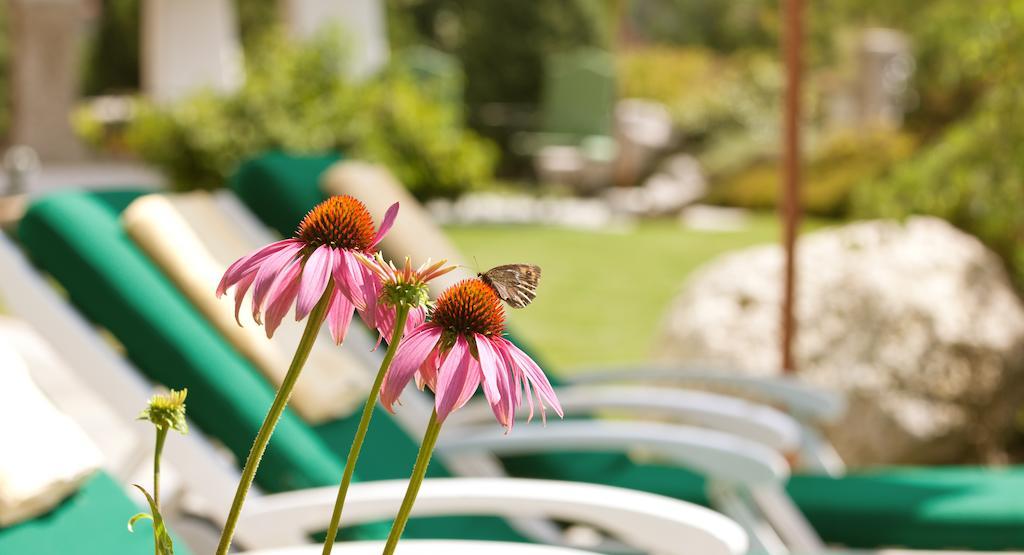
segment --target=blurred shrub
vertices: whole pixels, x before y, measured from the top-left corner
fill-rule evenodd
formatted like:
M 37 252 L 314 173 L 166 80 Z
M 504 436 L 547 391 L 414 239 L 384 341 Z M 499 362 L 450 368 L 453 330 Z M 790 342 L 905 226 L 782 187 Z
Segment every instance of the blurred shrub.
M 902 217 L 912 214 L 925 214 L 937 216 L 978 237 L 1003 258 L 1020 288 L 1024 288 L 1024 94 L 1008 89 L 985 99 L 968 119 L 953 126 L 914 160 L 902 166 L 889 178 L 858 192 L 854 198 L 855 214 L 865 217 Z
M 620 86 L 623 96 L 643 98 L 659 101 L 668 107 L 678 130 L 692 141 L 714 140 L 720 135 L 733 142 L 733 132 L 741 134 L 760 134 L 760 130 L 777 125 L 779 100 L 783 85 L 780 65 L 773 55 L 753 52 L 724 56 L 703 48 L 648 47 L 629 50 L 619 54 L 617 62 L 621 77 Z
M 0 2 L 0 142 L 2 142 L 7 135 L 10 115 L 10 84 L 9 77 L 10 73 L 9 60 L 9 52 L 10 52 L 8 31 L 9 27 L 7 10 L 8 6 L 8 2 Z
M 771 0 L 747 0 L 736 2 L 717 0 L 634 0 L 629 3 L 628 22 L 630 31 L 648 40 L 665 44 L 682 45 L 699 45 L 723 52 L 754 48 L 774 48 L 778 44 L 773 33 L 777 25 L 778 2 Z
M 535 129 L 537 107 L 541 100 L 545 61 L 552 54 L 586 46 L 604 47 L 609 44 L 613 25 L 611 3 L 606 0 L 484 1 L 474 0 L 389 0 L 402 6 L 413 22 L 411 26 L 424 42 L 459 59 L 466 75 L 464 96 L 466 120 L 476 129 L 502 145 L 502 153 L 512 153 L 512 138 L 516 133 Z M 505 170 L 516 172 L 529 168 L 525 161 L 506 156 L 502 161 Z
M 896 163 L 910 157 L 914 148 L 914 140 L 906 134 L 879 131 L 871 134 L 845 134 L 830 138 L 812 157 L 805 167 L 801 199 L 803 209 L 810 214 L 827 217 L 842 217 L 848 213 L 851 195 L 863 185 L 889 171 Z M 777 206 L 780 186 L 780 168 L 777 160 L 773 159 L 753 164 L 733 174 L 714 181 L 708 200 L 714 203 L 751 208 L 772 208 Z
M 444 196 L 451 197 L 476 186 L 485 185 L 493 180 L 493 173 L 498 153 L 492 143 L 462 128 L 457 107 L 440 103 L 434 99 L 437 95 L 427 95 L 413 79 L 399 74 L 370 88 L 358 117 L 361 121 L 352 151 L 355 156 L 387 165 L 404 184 L 420 198 Z
M 644 98 L 658 101 L 666 105 L 675 105 L 699 94 L 715 80 L 717 68 L 721 65 L 713 52 L 703 48 L 687 48 L 661 46 L 636 48 L 619 52 L 616 57 L 621 97 Z
M 460 126 L 457 107 L 446 105 L 421 92 L 408 76 L 397 69 L 372 82 L 356 84 L 344 79 L 344 56 L 339 52 L 337 35 L 325 34 L 303 45 L 290 42 L 277 32 L 266 37 L 248 60 L 245 85 L 235 93 L 222 96 L 206 90 L 166 108 L 137 100 L 134 116 L 124 132 L 124 143 L 141 157 L 164 171 L 177 189 L 210 189 L 223 186 L 227 177 L 243 159 L 273 148 L 296 153 L 319 153 L 336 150 L 388 164 L 414 194 L 422 198 L 437 195 L 451 195 L 491 179 L 495 155 L 490 145 Z M 75 119 L 80 134 L 88 140 L 106 140 L 92 116 L 80 113 Z
M 82 93 L 87 96 L 115 92 L 133 91 L 140 89 L 140 47 L 139 26 L 141 6 L 140 0 L 104 0 L 93 36 L 86 42 L 82 73 Z
M 603 0 L 552 0 L 541 2 L 481 2 L 474 0 L 405 0 L 420 34 L 440 49 L 456 54 L 464 66 L 467 77 L 466 98 L 472 108 L 488 102 L 536 103 L 540 97 L 544 59 L 547 54 L 582 46 L 598 46 L 607 44 L 610 32 Z
M 238 23 L 239 37 L 247 55 L 251 54 L 255 48 L 261 45 L 261 39 L 274 30 L 278 23 L 278 19 L 282 12 L 278 0 L 234 0 L 234 7 Z
M 1024 90 L 1020 85 L 1024 75 L 1024 2 L 980 2 L 947 7 L 932 20 L 942 31 L 936 30 L 937 35 L 955 41 L 946 45 L 947 59 L 943 76 L 932 77 L 960 89 L 975 86 L 977 98 L 963 108 L 967 113 L 938 133 L 914 159 L 901 166 L 887 179 L 854 195 L 854 205 L 857 215 L 896 217 L 919 213 L 941 217 L 981 239 L 1004 259 L 1020 288 L 1024 289 Z

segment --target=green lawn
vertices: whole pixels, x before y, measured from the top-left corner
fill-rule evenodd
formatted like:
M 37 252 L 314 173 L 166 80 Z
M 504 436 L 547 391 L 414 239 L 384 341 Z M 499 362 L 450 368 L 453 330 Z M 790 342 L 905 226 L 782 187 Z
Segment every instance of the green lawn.
M 647 359 L 666 308 L 690 272 L 727 251 L 778 240 L 779 230 L 774 214 L 765 213 L 753 216 L 750 227 L 738 232 L 708 232 L 688 230 L 671 221 L 647 222 L 625 233 L 576 231 L 557 228 L 526 226 L 482 226 L 449 228 L 447 232 L 470 261 L 475 257 L 483 270 L 502 263 L 526 262 L 538 264 L 544 269 L 537 300 L 524 310 L 509 309 L 511 324 L 538 352 L 543 359 L 559 371 L 580 367 L 616 363 L 640 362 Z M 808 222 L 807 227 L 820 227 L 823 222 Z

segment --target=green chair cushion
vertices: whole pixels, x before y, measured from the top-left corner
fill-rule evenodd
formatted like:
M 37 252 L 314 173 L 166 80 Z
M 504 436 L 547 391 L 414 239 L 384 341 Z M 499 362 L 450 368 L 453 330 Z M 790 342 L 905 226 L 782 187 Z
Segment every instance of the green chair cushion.
M 506 457 L 502 459 L 506 469 L 512 475 L 524 477 L 587 482 L 620 487 L 664 495 L 707 506 L 709 501 L 705 493 L 705 479 L 699 475 L 678 467 L 635 462 L 620 453 L 555 452 L 537 455 Z
M 901 546 L 919 549 L 956 549 L 991 550 L 1024 548 L 1024 467 L 992 468 L 962 466 L 958 467 L 923 467 L 889 468 L 857 473 L 838 479 L 821 476 L 794 476 L 788 486 L 789 492 L 821 535 L 830 541 L 854 547 Z
M 147 525 L 140 523 L 134 534 L 125 529 L 128 518 L 141 511 L 140 507 L 133 503 L 115 481 L 105 473 L 99 472 L 85 483 L 77 492 L 51 511 L 37 518 L 6 528 L 0 528 L 0 553 L 13 555 L 18 554 L 78 554 L 82 555 L 137 554 L 151 553 L 153 549 L 153 536 Z M 175 538 L 175 552 L 179 555 L 188 555 L 189 551 L 182 541 Z
M 342 157 L 338 153 L 318 156 L 293 156 L 278 152 L 273 152 L 244 162 L 230 179 L 229 186 L 262 221 L 285 237 L 290 237 L 295 231 L 298 224 L 309 210 L 324 199 L 319 187 L 321 174 Z

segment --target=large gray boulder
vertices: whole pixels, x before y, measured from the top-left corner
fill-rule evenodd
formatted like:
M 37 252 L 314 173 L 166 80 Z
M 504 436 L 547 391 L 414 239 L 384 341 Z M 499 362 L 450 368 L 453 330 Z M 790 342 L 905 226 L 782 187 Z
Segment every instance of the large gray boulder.
M 935 218 L 915 218 L 903 223 L 880 221 L 857 223 L 804 236 L 799 244 L 796 354 L 800 377 L 810 383 L 847 393 L 850 410 L 828 433 L 848 464 L 933 463 L 999 459 L 1006 435 L 1024 398 L 1024 307 L 1011 286 L 1000 260 L 976 239 Z M 743 373 L 767 375 L 778 372 L 783 253 L 778 246 L 764 246 L 725 256 L 693 274 L 672 304 L 654 354 L 661 361 L 699 361 L 717 363 Z

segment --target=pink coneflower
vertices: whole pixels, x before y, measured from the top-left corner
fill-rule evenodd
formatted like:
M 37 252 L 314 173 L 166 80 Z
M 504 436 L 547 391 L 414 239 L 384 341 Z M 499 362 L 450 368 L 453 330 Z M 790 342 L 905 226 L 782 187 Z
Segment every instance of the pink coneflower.
M 391 262 L 385 261 L 379 252 L 372 257 L 360 256 L 359 261 L 378 278 L 372 282 L 374 289 L 373 302 L 368 302 L 365 317 L 367 324 L 379 330 L 381 338 L 390 338 L 393 334 L 397 307 L 402 306 L 409 309 L 404 331 L 407 334 L 424 323 L 429 299 L 428 282 L 456 269 L 456 266 L 445 266 L 447 259 L 432 264 L 429 258 L 425 263 L 414 269 L 408 256 L 400 269 Z
M 460 282 L 447 289 L 437 300 L 430 322 L 422 324 L 404 338 L 387 373 L 381 392 L 381 402 L 390 411 L 404 388 L 415 375 L 418 386 L 428 385 L 434 392 L 437 417 L 439 424 L 453 411 L 463 406 L 474 394 L 478 385 L 482 384 L 485 396 L 500 424 L 509 430 L 513 426 L 516 410 L 521 404 L 524 393 L 530 407 L 530 418 L 534 413 L 534 394 L 544 417 L 547 403 L 561 416 L 562 411 L 553 389 L 543 372 L 531 358 L 502 336 L 505 322 L 502 304 L 492 288 L 479 279 L 468 279 Z
M 375 233 L 372 219 L 364 204 L 352 196 L 333 196 L 310 210 L 298 227 L 295 237 L 272 243 L 238 260 L 228 267 L 217 288 L 217 297 L 222 296 L 230 287 L 235 286 L 235 305 L 236 320 L 246 293 L 252 288 L 252 312 L 255 322 L 264 325 L 267 336 L 271 337 L 294 302 L 296 320 L 301 320 L 309 314 L 334 281 L 326 319 L 334 341 L 343 342 L 355 309 L 371 324 L 379 288 L 378 277 L 357 260 L 360 255 L 373 255 L 376 246 L 391 227 L 398 213 L 398 203 L 393 204 L 387 211 L 379 229 Z

